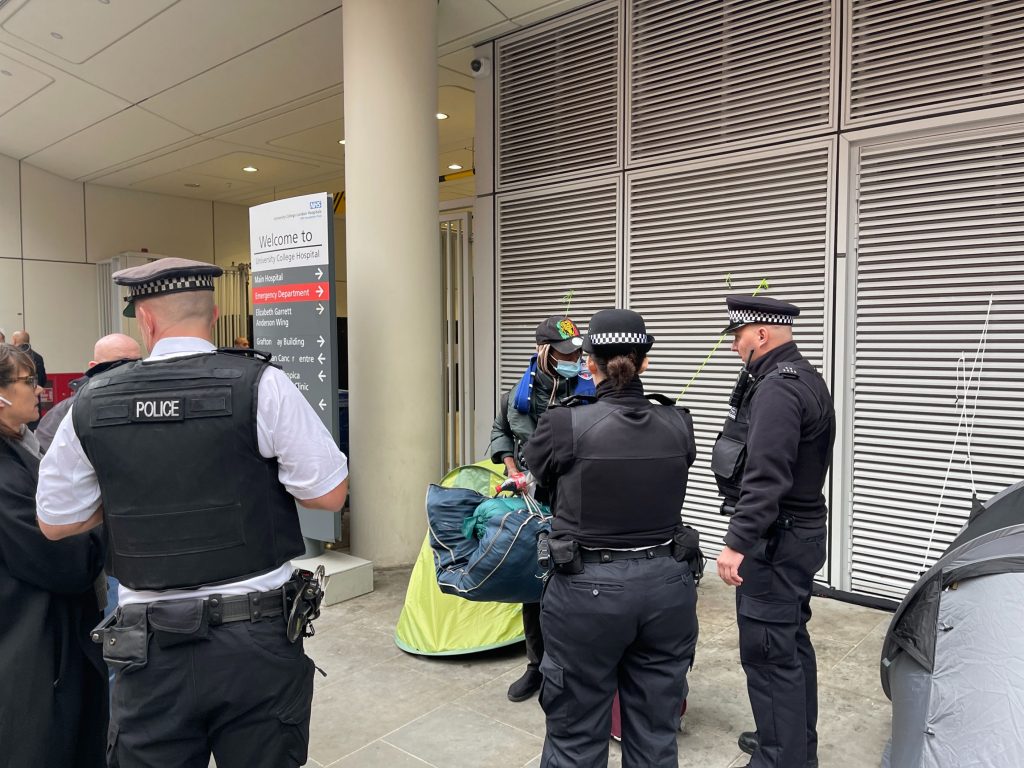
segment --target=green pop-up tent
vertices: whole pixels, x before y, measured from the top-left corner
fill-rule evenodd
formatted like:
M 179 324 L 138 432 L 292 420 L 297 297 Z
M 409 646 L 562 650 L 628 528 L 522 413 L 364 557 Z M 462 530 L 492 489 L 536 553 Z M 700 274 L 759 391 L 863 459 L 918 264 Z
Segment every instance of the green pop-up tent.
M 475 602 L 441 592 L 437 584 L 434 557 L 428 534 L 424 541 L 411 575 L 402 612 L 395 630 L 395 642 L 402 650 L 419 655 L 449 655 L 473 653 L 504 646 L 523 640 L 521 606 L 517 604 Z M 444 487 L 458 487 L 471 489 L 485 495 L 493 493 L 494 486 L 504 481 L 500 465 L 485 461 L 475 465 L 458 467 L 444 477 L 439 484 Z

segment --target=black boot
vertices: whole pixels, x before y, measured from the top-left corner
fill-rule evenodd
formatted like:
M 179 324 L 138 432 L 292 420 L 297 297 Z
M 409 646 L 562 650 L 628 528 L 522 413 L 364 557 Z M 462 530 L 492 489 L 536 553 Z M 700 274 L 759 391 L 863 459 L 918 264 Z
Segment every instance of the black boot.
M 509 700 L 513 702 L 522 702 L 532 697 L 539 691 L 542 680 L 542 675 L 536 667 L 528 666 L 525 673 L 509 687 L 507 694 Z
M 750 732 L 742 732 L 738 739 L 738 746 L 744 753 L 753 755 L 759 746 L 759 742 L 758 735 L 756 731 Z M 806 768 L 819 768 L 819 764 L 817 758 L 809 758 L 806 764 Z
M 759 746 L 759 741 L 757 731 L 751 731 L 749 732 L 742 732 L 738 739 L 738 746 L 745 754 L 753 755 Z

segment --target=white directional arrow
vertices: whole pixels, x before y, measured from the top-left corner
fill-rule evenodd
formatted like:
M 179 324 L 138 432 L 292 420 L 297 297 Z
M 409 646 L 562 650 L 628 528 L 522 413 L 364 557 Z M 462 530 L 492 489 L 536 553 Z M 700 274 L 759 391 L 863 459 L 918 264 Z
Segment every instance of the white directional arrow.
M 318 269 L 315 274 L 318 279 L 321 279 L 323 275 L 322 269 L 318 268 Z
M 322 297 L 324 293 L 323 287 L 318 285 L 316 290 L 318 297 Z
M 322 397 L 318 404 L 318 405 L 321 411 L 325 410 L 327 405 L 324 399 Z
M 317 359 L 322 366 L 325 360 L 326 359 L 322 353 L 321 352 Z
M 325 339 L 321 336 L 318 337 L 318 343 L 320 347 L 323 347 L 325 343 Z
M 318 377 L 321 382 L 325 381 L 326 376 L 323 370 L 319 370 Z
M 318 315 L 322 315 L 324 311 L 324 309 L 323 305 L 318 303 L 316 310 Z

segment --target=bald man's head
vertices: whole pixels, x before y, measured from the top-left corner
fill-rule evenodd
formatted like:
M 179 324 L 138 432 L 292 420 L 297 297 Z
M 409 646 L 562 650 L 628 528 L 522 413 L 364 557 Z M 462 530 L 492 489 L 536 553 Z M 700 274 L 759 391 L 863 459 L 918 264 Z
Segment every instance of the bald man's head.
M 12 344 L 15 346 L 19 346 L 30 343 L 30 338 L 28 332 L 24 330 L 14 331 L 12 335 Z
M 139 344 L 133 337 L 120 333 L 114 333 L 103 337 L 95 343 L 93 359 L 89 364 L 90 368 L 100 363 L 122 360 L 136 360 L 142 357 L 142 352 Z

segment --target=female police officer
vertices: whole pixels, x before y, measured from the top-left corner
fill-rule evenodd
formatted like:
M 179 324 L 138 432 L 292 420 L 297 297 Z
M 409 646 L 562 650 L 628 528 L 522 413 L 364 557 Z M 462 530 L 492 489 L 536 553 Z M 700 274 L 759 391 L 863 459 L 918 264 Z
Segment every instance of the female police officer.
M 547 733 L 541 765 L 547 768 L 606 766 L 613 694 L 618 686 L 622 708 L 623 766 L 677 767 L 677 717 L 686 692 L 685 674 L 692 660 L 697 637 L 696 595 L 690 563 L 697 559 L 696 532 L 679 523 L 689 468 L 696 455 L 691 419 L 686 411 L 650 402 L 638 377 L 647 367 L 647 354 L 653 342 L 639 313 L 614 308 L 594 314 L 584 344 L 588 367 L 597 383 L 596 402 L 584 408 L 555 406 L 548 410 L 525 449 L 527 463 L 540 484 L 554 494 L 550 551 L 554 569 L 542 600 L 541 618 L 545 642 L 541 704 L 547 717 Z

